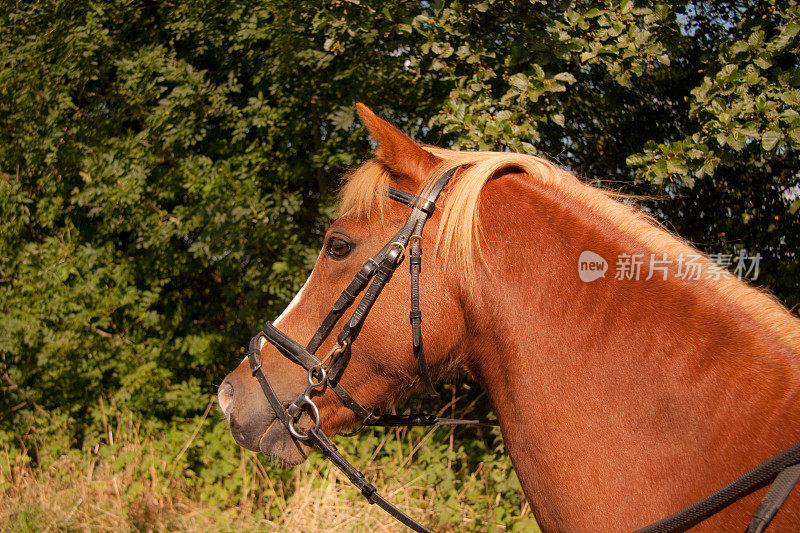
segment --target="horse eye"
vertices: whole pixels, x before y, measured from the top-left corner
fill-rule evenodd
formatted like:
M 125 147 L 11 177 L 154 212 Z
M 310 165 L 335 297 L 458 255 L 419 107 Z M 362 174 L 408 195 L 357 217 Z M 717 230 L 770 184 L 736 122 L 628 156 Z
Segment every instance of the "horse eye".
M 351 249 L 351 245 L 347 242 L 341 239 L 336 237 L 331 237 L 328 242 L 326 252 L 327 254 L 335 259 L 341 259 L 345 257 L 350 253 Z

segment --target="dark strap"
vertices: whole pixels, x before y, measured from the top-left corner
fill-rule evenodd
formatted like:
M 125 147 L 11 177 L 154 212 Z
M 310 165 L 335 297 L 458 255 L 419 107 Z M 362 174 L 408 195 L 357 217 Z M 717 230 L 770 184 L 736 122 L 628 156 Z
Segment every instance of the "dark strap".
M 405 427 L 460 426 L 499 426 L 499 422 L 495 419 L 482 418 L 478 419 L 457 419 L 437 417 L 435 415 L 416 413 L 405 415 L 386 415 L 372 416 L 362 421 L 360 425 L 353 430 L 341 433 L 341 436 L 350 437 L 358 434 L 367 427 Z
M 253 375 L 261 381 L 266 379 L 260 371 L 260 353 L 256 346 L 255 353 L 251 354 L 255 340 L 263 336 L 283 354 L 307 370 L 311 369 L 320 364 L 320 360 L 306 351 L 303 347 L 275 327 L 267 321 L 264 326 L 261 333 L 252 340 L 249 355 Z M 329 380 L 328 384 L 344 405 L 353 411 L 361 420 L 370 417 L 370 412 L 358 403 L 338 381 L 334 382 Z M 268 399 L 272 402 L 268 394 Z M 280 411 L 284 411 L 283 406 Z M 253 363 L 257 360 L 258 364 Z M 254 370 L 257 365 L 258 369 Z
M 370 285 L 349 320 L 343 328 L 338 337 L 338 342 L 340 346 L 350 345 L 356 340 L 367 316 L 382 290 L 391 278 L 402 256 L 407 239 L 397 235 L 395 241 L 404 247 L 391 246 L 380 263 Z M 406 229 L 410 237 L 411 228 Z
M 421 238 L 427 218 L 433 213 L 436 201 L 441 193 L 457 170 L 456 167 L 446 172 L 431 188 L 427 193 L 427 202 L 431 204 L 431 211 L 425 211 L 426 215 L 419 218 L 413 232 L 409 245 L 409 264 L 411 283 L 411 307 L 409 315 L 412 331 L 412 347 L 414 355 L 417 360 L 422 382 L 430 395 L 438 396 L 432 381 L 425 356 L 421 328 L 422 316 L 419 299 L 419 282 L 421 270 Z
M 792 446 L 779 453 L 732 482 L 703 499 L 680 511 L 655 523 L 641 529 L 636 533 L 668 533 L 685 531 L 753 492 L 771 483 L 781 472 L 789 467 L 800 464 L 800 441 Z
M 263 336 L 274 346 L 278 349 L 280 353 L 295 363 L 308 370 L 318 365 L 320 361 L 308 352 L 300 345 L 291 338 L 275 327 L 271 323 L 266 322 L 262 329 Z
M 313 336 L 306 349 L 309 353 L 314 354 L 327 337 L 329 336 L 334 326 L 352 304 L 357 296 L 366 286 L 369 281 L 377 270 L 378 264 L 372 257 L 365 262 L 348 287 L 344 289 L 328 314 Z
M 746 533 L 762 533 L 770 523 L 797 483 L 800 478 L 800 463 L 782 470 L 775 480 L 755 512 Z
M 409 207 L 413 208 L 416 201 L 416 195 L 393 187 L 388 187 L 388 195 L 390 199 L 397 201 Z
M 370 504 L 376 504 L 400 522 L 415 531 L 421 533 L 431 533 L 433 532 L 393 505 L 377 493 L 377 489 L 366 480 L 365 476 L 343 457 L 334 445 L 321 430 L 311 429 L 308 434 L 309 440 L 322 452 L 325 457 L 347 476 L 351 483 L 356 486 Z
M 435 209 L 436 198 L 429 194 L 424 200 L 420 201 L 417 196 L 402 190 L 391 187 L 389 187 L 388 194 L 390 198 L 413 208 L 417 207 L 429 217 Z M 438 193 L 434 196 L 438 197 Z M 450 176 L 446 178 L 449 180 Z
M 478 419 L 472 420 L 445 418 L 427 414 L 411 414 L 407 415 L 382 415 L 373 417 L 365 422 L 366 426 L 404 427 L 429 426 L 450 426 L 465 425 L 474 426 L 478 425 L 497 426 L 499 421 L 492 419 Z
M 433 385 L 426 361 L 422 340 L 421 324 L 422 318 L 419 299 L 419 282 L 421 270 L 421 245 L 420 240 L 425 221 L 421 220 L 415 229 L 414 238 L 409 243 L 409 265 L 411 281 L 411 307 L 409 315 L 412 329 L 412 347 L 414 355 L 417 360 L 422 381 L 428 393 L 434 396 L 438 395 Z
M 247 356 L 249 361 L 252 375 L 257 379 L 267 399 L 277 418 L 288 428 L 289 423 L 289 419 L 288 415 L 268 381 L 262 370 L 262 361 L 260 355 L 260 341 L 264 334 L 258 334 L 252 338 L 250 342 Z

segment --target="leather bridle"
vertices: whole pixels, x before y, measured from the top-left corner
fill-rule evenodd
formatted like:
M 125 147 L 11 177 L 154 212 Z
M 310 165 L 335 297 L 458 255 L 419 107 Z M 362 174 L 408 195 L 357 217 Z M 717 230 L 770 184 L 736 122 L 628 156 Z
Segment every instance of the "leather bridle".
M 401 415 L 376 415 L 356 401 L 339 381 L 350 359 L 352 344 L 356 341 L 368 313 L 408 251 L 411 277 L 411 304 L 410 317 L 413 352 L 417 360 L 422 382 L 430 394 L 437 395 L 429 373 L 422 342 L 419 297 L 419 279 L 421 268 L 421 238 L 424 225 L 433 213 L 439 196 L 457 170 L 453 168 L 445 173 L 418 197 L 404 191 L 389 187 L 388 197 L 412 208 L 406 222 L 390 241 L 374 256 L 366 261 L 351 283 L 345 288 L 305 348 L 268 322 L 250 341 L 247 355 L 252 374 L 258 381 L 275 415 L 294 438 L 317 447 L 360 491 L 370 504 L 377 504 L 403 524 L 418 532 L 427 533 L 432 532 L 383 498 L 356 468 L 346 460 L 320 428 L 321 416 L 310 395 L 329 387 L 362 423 L 350 436 L 369 426 L 497 425 L 497 420 L 464 420 L 444 418 L 423 414 Z M 756 490 L 772 484 L 752 520 L 747 533 L 758 533 L 765 529 L 800 478 L 800 442 L 769 459 L 749 472 L 698 502 L 672 515 L 642 529 L 637 533 L 671 533 L 688 529 Z M 285 357 L 308 371 L 308 381 L 304 391 L 286 408 L 279 400 L 263 372 L 260 354 L 263 339 L 267 340 Z M 338 335 L 335 345 L 322 360 L 314 354 L 331 333 L 336 324 L 366 287 L 365 293 L 355 310 Z M 306 408 L 310 411 L 313 423 L 305 433 L 295 425 Z
M 404 513 L 377 493 L 375 487 L 365 480 L 365 476 L 346 460 L 320 428 L 321 420 L 320 413 L 311 396 L 313 392 L 331 388 L 347 408 L 354 412 L 362 424 L 350 436 L 367 426 L 497 425 L 497 420 L 465 420 L 444 418 L 423 414 L 401 415 L 376 415 L 356 401 L 339 381 L 350 359 L 351 350 L 374 303 L 408 252 L 411 278 L 411 307 L 409 319 L 411 324 L 413 352 L 417 361 L 422 382 L 430 394 L 437 395 L 432 382 L 424 353 L 421 330 L 421 313 L 419 301 L 419 280 L 421 269 L 421 238 L 424 226 L 434 211 L 438 197 L 458 169 L 454 168 L 445 173 L 419 197 L 392 187 L 388 189 L 388 197 L 412 208 L 406 222 L 388 243 L 374 256 L 367 259 L 350 284 L 343 291 L 305 348 L 279 330 L 269 322 L 250 341 L 247 355 L 253 376 L 258 380 L 267 399 L 276 416 L 294 438 L 315 446 L 348 477 L 370 503 L 377 504 L 402 523 L 416 531 L 430 533 L 427 528 Z M 263 372 L 260 354 L 263 339 L 271 343 L 281 354 L 308 371 L 308 381 L 304 391 L 287 408 L 280 402 Z M 365 288 L 367 289 L 352 315 L 343 327 L 332 350 L 322 359 L 316 358 L 315 353 L 331 333 L 336 324 Z M 313 421 L 312 427 L 303 432 L 296 425 L 305 408 L 309 410 Z

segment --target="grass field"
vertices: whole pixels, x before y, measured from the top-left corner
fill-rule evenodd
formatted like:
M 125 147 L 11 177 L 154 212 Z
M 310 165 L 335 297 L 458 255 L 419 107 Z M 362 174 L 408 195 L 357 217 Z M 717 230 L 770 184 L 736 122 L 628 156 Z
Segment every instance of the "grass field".
M 58 446 L 57 428 L 46 428 L 53 438 L 26 439 L 30 446 L 0 449 L 0 530 L 12 532 L 37 531 L 256 531 L 352 532 L 405 531 L 378 507 L 367 504 L 343 476 L 317 453 L 302 465 L 291 470 L 271 463 L 262 456 L 239 448 L 231 438 L 213 401 L 203 416 L 158 428 L 146 427 L 128 412 L 110 416 L 104 425 L 104 435 L 79 450 Z M 436 531 L 538 531 L 496 430 L 418 429 L 375 430 L 353 438 L 336 440 L 342 451 L 377 487 L 382 495 Z

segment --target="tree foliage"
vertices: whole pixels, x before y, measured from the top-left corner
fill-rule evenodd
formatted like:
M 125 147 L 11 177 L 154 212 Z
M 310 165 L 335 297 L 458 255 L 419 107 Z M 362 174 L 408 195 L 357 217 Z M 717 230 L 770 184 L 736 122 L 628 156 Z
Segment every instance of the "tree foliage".
M 468 149 L 510 149 L 543 154 L 599 182 L 661 197 L 646 206 L 684 236 L 711 252 L 745 250 L 763 255 L 759 281 L 791 305 L 800 304 L 798 244 L 800 117 L 798 59 L 800 21 L 796 1 L 726 1 L 655 3 L 600 1 L 334 1 L 146 2 L 141 0 L 4 2 L 0 2 L 0 321 L 1 423 L 8 441 L 30 430 L 34 415 L 48 412 L 69 421 L 77 444 L 99 419 L 97 398 L 161 419 L 189 416 L 206 405 L 205 397 L 241 356 L 239 349 L 259 322 L 277 313 L 298 287 L 313 262 L 340 173 L 365 158 L 370 146 L 355 119 L 353 103 L 363 101 L 422 141 Z

